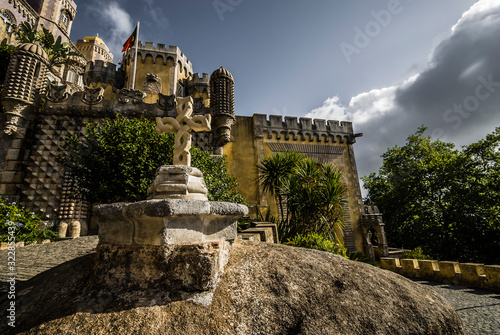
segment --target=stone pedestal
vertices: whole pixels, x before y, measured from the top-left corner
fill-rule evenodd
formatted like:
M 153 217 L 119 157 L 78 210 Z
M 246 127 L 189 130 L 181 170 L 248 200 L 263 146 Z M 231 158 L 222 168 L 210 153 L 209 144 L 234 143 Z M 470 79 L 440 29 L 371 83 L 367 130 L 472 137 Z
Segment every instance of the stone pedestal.
M 187 166 L 173 165 L 175 166 L 162 166 L 157 171 L 155 180 L 148 190 L 149 199 L 178 199 L 201 200 L 206 201 L 208 200 L 207 195 L 208 191 L 205 184 L 201 171 L 199 169 Z
M 156 179 L 148 191 L 151 199 L 133 203 L 120 203 L 101 205 L 94 208 L 94 215 L 99 227 L 99 244 L 97 248 L 97 258 L 92 285 L 99 290 L 103 288 L 112 292 L 136 292 L 142 290 L 157 290 L 166 294 L 172 299 L 192 300 L 199 303 L 208 304 L 229 258 L 233 242 L 237 237 L 237 219 L 248 214 L 248 208 L 244 205 L 222 202 L 209 202 L 206 197 L 207 191 L 201 172 L 197 169 L 184 166 L 163 166 L 158 170 Z
M 129 246 L 164 245 L 229 241 L 236 239 L 237 235 L 237 219 L 249 213 L 246 206 L 232 203 L 174 199 L 154 199 L 131 203 L 117 203 L 97 206 L 93 211 L 98 221 L 99 229 L 99 243 L 104 244 Z

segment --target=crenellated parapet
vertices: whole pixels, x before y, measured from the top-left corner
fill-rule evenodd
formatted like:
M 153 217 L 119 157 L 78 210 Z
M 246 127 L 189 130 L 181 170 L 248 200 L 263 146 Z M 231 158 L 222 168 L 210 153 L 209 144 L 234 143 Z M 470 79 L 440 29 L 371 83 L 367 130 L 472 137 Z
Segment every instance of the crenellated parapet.
M 186 73 L 193 74 L 193 68 L 192 64 L 177 46 L 170 45 L 168 47 L 164 44 L 159 43 L 155 45 L 153 42 L 146 42 L 138 41 L 138 56 L 142 57 L 138 59 L 144 63 L 148 55 L 152 57 L 153 62 L 155 65 L 160 57 L 163 61 L 163 65 L 167 65 L 168 58 L 169 59 L 176 63 L 180 63 L 182 69 L 186 69 Z M 129 59 L 133 61 L 135 51 L 135 47 L 128 49 L 124 57 L 125 60 Z
M 199 73 L 194 73 L 193 76 L 188 79 L 186 88 L 187 90 L 187 95 L 192 95 L 196 93 L 194 92 L 198 92 L 201 96 L 205 91 L 209 96 L 210 88 L 210 75 L 206 73 L 201 74 L 201 77 Z
M 97 60 L 92 62 L 88 62 L 85 68 L 84 79 L 84 83 L 88 86 L 92 85 L 95 86 L 101 82 L 104 88 L 108 83 L 112 83 L 113 87 L 119 89 L 124 88 L 125 74 L 121 68 L 117 70 L 115 64 L 107 62 L 101 60 Z
M 269 118 L 264 114 L 254 114 L 253 118 L 254 122 L 254 128 L 255 136 L 263 137 L 265 133 L 270 140 L 274 135 L 278 139 L 284 137 L 287 141 L 291 138 L 294 140 L 306 140 L 309 136 L 310 140 L 316 137 L 320 142 L 322 139 L 326 142 L 333 140 L 333 142 L 339 141 L 341 143 L 347 142 L 349 144 L 355 143 L 355 138 L 363 135 L 353 133 L 352 122 L 316 119 L 291 117 L 286 116 L 283 121 L 282 115 L 270 115 Z
M 399 274 L 407 277 L 414 278 L 451 283 L 458 285 L 463 285 L 469 287 L 493 290 L 500 292 L 500 265 L 488 265 L 472 263 L 462 263 L 451 261 L 423 260 L 411 259 L 381 258 L 381 264 L 382 268 Z

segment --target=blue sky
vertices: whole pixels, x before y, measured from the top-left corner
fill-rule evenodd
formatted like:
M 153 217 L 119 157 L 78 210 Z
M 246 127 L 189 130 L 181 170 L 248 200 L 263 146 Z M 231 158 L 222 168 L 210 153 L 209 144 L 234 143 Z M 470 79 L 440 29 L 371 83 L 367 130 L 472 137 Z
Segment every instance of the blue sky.
M 360 176 L 379 170 L 380 156 L 388 147 L 404 144 L 405 138 L 423 124 L 429 127 L 433 136 L 462 145 L 482 138 L 500 124 L 500 87 L 496 86 L 500 79 L 500 2 L 496 0 L 359 0 L 355 1 L 325 0 L 298 1 L 272 0 L 194 0 L 174 1 L 152 0 L 135 1 L 129 0 L 111 1 L 77 0 L 78 11 L 71 35 L 73 40 L 98 33 L 113 51 L 116 63 L 121 59 L 121 46 L 133 30 L 136 21 L 141 21 L 140 40 L 179 46 L 192 62 L 195 72 L 210 73 L 222 65 L 233 73 L 236 83 L 236 114 L 249 116 L 255 113 L 301 116 L 353 121 L 355 131 L 364 133 L 355 146 Z

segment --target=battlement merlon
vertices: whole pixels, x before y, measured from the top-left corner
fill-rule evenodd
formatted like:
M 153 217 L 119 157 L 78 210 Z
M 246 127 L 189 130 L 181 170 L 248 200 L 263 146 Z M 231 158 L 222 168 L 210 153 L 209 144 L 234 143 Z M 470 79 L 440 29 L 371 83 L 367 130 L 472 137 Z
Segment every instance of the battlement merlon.
M 362 134 L 355 134 L 353 130 L 352 122 L 344 121 L 316 119 L 291 117 L 286 116 L 283 121 L 282 115 L 269 115 L 269 120 L 267 115 L 263 114 L 253 114 L 255 136 L 260 137 L 264 136 L 265 131 L 269 139 L 272 138 L 272 134 L 275 133 L 278 139 L 281 138 L 281 134 L 284 133 L 287 140 L 291 134 L 296 141 L 299 135 L 304 141 L 307 135 L 312 139 L 316 136 L 319 140 L 322 137 L 328 138 L 333 137 L 334 139 L 339 138 L 342 144 L 346 139 L 349 144 L 355 144 L 357 136 L 361 138 Z
M 194 73 L 192 77 L 189 81 L 189 84 L 194 85 L 200 85 L 198 84 L 205 85 L 205 84 L 209 85 L 210 77 L 210 75 L 206 73 L 201 73 L 203 74 L 198 73 Z
M 100 82 L 102 83 L 104 87 L 111 81 L 115 88 L 122 88 L 124 83 L 124 74 L 122 69 L 117 69 L 117 65 L 101 60 L 95 60 L 97 61 L 88 62 L 85 68 L 84 77 L 84 83 L 88 86 L 92 84 L 95 85 Z
M 156 45 L 152 42 L 146 42 L 138 41 L 138 53 L 141 57 L 144 63 L 146 58 L 149 54 L 152 58 L 155 64 L 160 56 L 163 60 L 164 65 L 167 65 L 168 58 L 172 59 L 173 61 L 181 63 L 182 68 L 186 68 L 188 73 L 193 73 L 193 67 L 191 62 L 187 58 L 187 56 L 182 53 L 179 47 L 175 46 L 169 45 L 168 50 L 165 44 L 157 43 Z M 135 52 L 135 46 L 126 51 L 124 56 L 124 60 L 128 60 L 129 55 L 131 60 L 133 60 Z
M 115 64 L 101 60 L 97 60 L 93 61 L 89 61 L 86 66 L 86 71 L 101 71 L 112 72 L 116 72 L 116 64 Z

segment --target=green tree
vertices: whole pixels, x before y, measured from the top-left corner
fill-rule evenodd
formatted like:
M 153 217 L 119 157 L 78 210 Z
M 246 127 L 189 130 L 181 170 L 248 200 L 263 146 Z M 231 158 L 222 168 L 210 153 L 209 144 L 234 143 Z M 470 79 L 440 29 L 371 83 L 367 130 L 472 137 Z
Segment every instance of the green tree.
M 152 120 L 142 119 L 128 119 L 116 114 L 115 118 L 107 118 L 101 123 L 89 122 L 85 124 L 85 130 L 81 138 L 76 134 L 65 134 L 63 150 L 66 154 L 58 156 L 58 161 L 73 180 L 73 197 L 82 198 L 92 204 L 120 202 L 130 202 L 143 200 L 147 198 L 147 190 L 154 180 L 157 168 L 163 165 L 172 165 L 174 134 L 159 134 L 154 131 L 156 125 Z M 238 194 L 236 179 L 227 173 L 225 157 L 213 158 L 207 153 L 197 149 L 192 149 L 193 165 L 199 168 L 203 172 L 209 193 L 209 200 L 244 203 L 244 199 Z
M 289 151 L 282 153 L 278 152 L 261 160 L 260 164 L 258 165 L 259 175 L 259 182 L 261 187 L 264 192 L 269 194 L 274 197 L 281 213 L 284 217 L 284 199 L 283 188 L 288 180 L 289 176 L 293 174 L 300 162 L 304 157 L 298 153 L 293 151 Z
M 384 214 L 387 236 L 390 244 L 407 248 L 415 248 L 419 246 L 433 257 L 445 260 L 474 261 L 481 262 L 500 263 L 500 229 L 498 191 L 500 185 L 499 180 L 500 128 L 483 140 L 465 147 L 462 151 L 455 149 L 453 144 L 440 141 L 431 141 L 430 137 L 424 135 L 427 128 L 421 126 L 415 134 L 408 137 L 405 147 L 396 146 L 387 150 L 383 155 L 383 164 L 378 173 L 373 173 L 363 179 L 365 187 L 368 191 L 367 203 L 377 205 Z
M 284 153 L 277 153 L 263 159 L 258 166 L 260 185 L 264 191 L 274 196 L 282 214 L 278 224 L 280 240 L 285 241 L 299 234 L 318 233 L 327 235 L 333 241 L 337 240 L 335 226 L 342 228 L 343 216 L 343 205 L 345 201 L 346 190 L 343 185 L 341 172 L 330 164 L 319 163 L 294 152 L 286 152 Z

